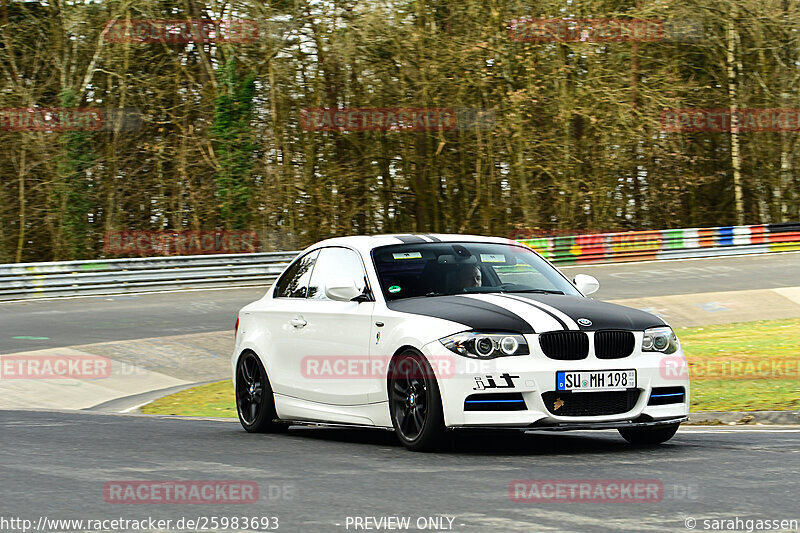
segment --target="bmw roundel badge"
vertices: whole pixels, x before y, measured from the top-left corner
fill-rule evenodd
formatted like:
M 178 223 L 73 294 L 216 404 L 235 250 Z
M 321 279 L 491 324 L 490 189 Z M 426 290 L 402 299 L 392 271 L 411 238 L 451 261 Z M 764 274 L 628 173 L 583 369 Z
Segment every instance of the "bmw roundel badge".
M 587 327 L 588 327 L 592 325 L 592 321 L 588 319 L 584 318 L 580 318 L 576 321 L 580 326 Z

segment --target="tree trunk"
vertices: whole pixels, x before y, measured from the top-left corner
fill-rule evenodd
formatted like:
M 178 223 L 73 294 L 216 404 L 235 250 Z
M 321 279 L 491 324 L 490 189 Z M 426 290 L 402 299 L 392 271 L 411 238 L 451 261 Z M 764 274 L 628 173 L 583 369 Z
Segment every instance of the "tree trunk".
M 735 205 L 735 220 L 737 225 L 744 225 L 745 221 L 742 184 L 740 144 L 739 134 L 737 77 L 736 66 L 736 45 L 737 39 L 736 20 L 738 16 L 738 8 L 737 1 L 732 1 L 730 11 L 727 32 L 727 63 L 728 85 L 729 107 L 731 115 L 731 139 L 730 143 Z

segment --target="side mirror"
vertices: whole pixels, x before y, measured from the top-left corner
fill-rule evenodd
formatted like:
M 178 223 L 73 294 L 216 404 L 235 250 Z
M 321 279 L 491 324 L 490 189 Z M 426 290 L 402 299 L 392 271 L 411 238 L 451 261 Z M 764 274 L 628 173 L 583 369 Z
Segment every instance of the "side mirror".
M 325 293 L 329 299 L 339 301 L 350 301 L 362 294 L 362 291 L 356 286 L 355 281 L 349 278 L 333 278 L 326 284 Z
M 573 281 L 574 284 L 580 292 L 587 296 L 594 293 L 598 291 L 600 285 L 598 280 L 592 276 L 583 274 L 577 274 Z

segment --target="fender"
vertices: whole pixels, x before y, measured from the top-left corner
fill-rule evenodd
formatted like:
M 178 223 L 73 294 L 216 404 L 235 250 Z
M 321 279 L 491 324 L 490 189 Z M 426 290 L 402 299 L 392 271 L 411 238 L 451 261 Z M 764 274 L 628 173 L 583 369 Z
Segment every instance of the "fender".
M 426 316 L 395 312 L 388 309 L 384 315 L 374 316 L 375 322 L 383 322 L 384 326 L 376 329 L 381 332 L 381 338 L 377 344 L 373 343 L 371 351 L 371 357 L 385 357 L 388 371 L 388 361 L 405 347 L 410 347 L 425 355 L 424 346 L 447 336 L 457 333 L 470 330 L 469 326 L 453 321 Z M 370 401 L 375 402 L 388 403 L 387 379 L 380 381 L 378 392 L 370 397 Z M 434 371 L 434 376 L 439 379 L 436 373 L 436 365 L 432 364 Z
M 236 386 L 236 366 L 242 353 L 249 350 L 256 354 L 264 368 L 269 378 L 270 374 L 269 356 L 275 355 L 270 352 L 270 347 L 272 344 L 272 332 L 265 328 L 259 328 L 254 326 L 254 314 L 247 312 L 247 307 L 241 311 L 239 321 L 239 327 L 231 360 L 233 377 L 233 385 Z

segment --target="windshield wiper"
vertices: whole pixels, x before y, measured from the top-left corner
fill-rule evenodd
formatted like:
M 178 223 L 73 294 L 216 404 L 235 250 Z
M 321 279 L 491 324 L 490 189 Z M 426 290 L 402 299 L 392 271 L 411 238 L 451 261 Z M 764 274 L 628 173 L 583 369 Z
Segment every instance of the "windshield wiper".
M 527 293 L 548 294 L 556 294 L 563 295 L 565 292 L 557 290 L 539 289 L 515 289 L 513 290 L 506 290 L 502 292 L 517 293 Z
M 472 290 L 467 290 L 464 294 L 499 293 L 526 293 L 549 294 L 557 294 L 561 295 L 565 294 L 563 291 L 543 289 L 503 289 L 491 287 L 480 287 Z M 454 295 L 454 293 L 429 292 L 424 295 L 426 297 L 449 296 Z

